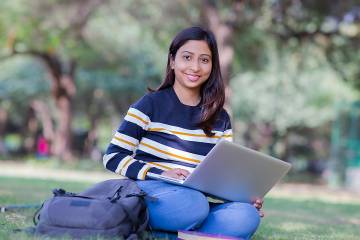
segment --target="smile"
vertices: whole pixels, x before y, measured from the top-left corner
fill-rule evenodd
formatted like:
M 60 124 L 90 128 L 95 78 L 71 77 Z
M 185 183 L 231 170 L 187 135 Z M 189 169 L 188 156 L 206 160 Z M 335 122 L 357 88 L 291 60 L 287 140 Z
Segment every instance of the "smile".
M 198 75 L 188 74 L 184 74 L 187 76 L 188 80 L 192 81 L 196 81 L 199 80 L 200 76 Z

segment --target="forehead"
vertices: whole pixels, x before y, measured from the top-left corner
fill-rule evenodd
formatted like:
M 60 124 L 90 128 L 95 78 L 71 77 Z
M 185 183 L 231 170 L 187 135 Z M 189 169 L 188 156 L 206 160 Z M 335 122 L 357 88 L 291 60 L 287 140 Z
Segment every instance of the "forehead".
M 178 52 L 180 52 L 180 53 L 185 51 L 200 55 L 204 54 L 212 56 L 211 55 L 211 51 L 206 41 L 202 40 L 188 40 L 184 45 L 179 48 Z

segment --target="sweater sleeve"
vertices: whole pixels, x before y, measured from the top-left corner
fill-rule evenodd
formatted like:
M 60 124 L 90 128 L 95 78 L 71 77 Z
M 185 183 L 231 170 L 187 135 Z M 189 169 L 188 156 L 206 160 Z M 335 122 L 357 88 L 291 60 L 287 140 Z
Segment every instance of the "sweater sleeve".
M 129 178 L 142 180 L 147 179 L 146 174 L 149 172 L 160 174 L 164 171 L 162 169 L 150 166 L 145 162 L 134 158 L 135 152 L 141 139 L 145 135 L 152 117 L 153 109 L 151 98 L 147 95 L 146 95 L 131 106 L 128 111 L 123 121 L 118 129 L 115 133 L 103 157 L 103 163 L 105 168 L 116 173 Z
M 228 141 L 233 142 L 233 133 L 231 123 L 230 117 L 226 111 L 224 109 L 224 122 L 225 120 L 224 127 L 224 133 L 222 137 L 222 139 L 224 139 Z

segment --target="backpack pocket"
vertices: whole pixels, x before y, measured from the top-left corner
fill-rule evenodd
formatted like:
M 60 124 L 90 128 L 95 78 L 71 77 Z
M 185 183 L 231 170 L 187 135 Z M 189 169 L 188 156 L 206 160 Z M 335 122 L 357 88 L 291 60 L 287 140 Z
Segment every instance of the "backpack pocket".
M 113 203 L 107 199 L 93 199 L 73 197 L 54 197 L 45 203 L 41 212 L 39 224 L 43 221 L 50 225 L 61 227 L 101 229 L 107 229 L 115 227 L 126 221 L 127 216 L 121 204 Z

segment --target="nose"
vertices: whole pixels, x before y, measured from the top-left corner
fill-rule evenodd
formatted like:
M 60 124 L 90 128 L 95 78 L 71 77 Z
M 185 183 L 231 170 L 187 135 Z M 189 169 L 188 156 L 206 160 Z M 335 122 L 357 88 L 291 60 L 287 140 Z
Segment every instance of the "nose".
M 200 70 L 200 66 L 198 62 L 199 61 L 192 61 L 191 66 L 190 67 L 193 72 L 198 72 Z

